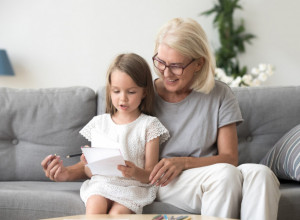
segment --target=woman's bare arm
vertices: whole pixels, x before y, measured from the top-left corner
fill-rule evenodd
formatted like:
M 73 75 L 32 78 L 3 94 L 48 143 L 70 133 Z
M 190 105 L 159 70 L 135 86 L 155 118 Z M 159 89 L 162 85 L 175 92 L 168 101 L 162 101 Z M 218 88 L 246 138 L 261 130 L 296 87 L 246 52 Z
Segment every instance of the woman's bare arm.
M 205 166 L 212 165 L 218 163 L 228 163 L 237 166 L 238 162 L 238 140 L 237 135 L 236 124 L 235 123 L 219 128 L 218 133 L 217 143 L 218 147 L 218 155 L 214 156 L 197 158 L 195 157 L 183 157 L 163 158 L 154 168 L 150 176 L 151 184 L 155 184 L 159 186 L 165 186 L 168 184 L 177 176 L 184 170 Z

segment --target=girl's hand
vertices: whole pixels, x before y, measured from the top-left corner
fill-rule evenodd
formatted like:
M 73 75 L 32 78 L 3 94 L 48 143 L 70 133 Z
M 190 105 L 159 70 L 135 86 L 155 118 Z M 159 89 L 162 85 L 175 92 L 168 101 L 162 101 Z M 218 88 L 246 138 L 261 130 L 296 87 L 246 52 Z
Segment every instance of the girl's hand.
M 81 163 L 84 165 L 84 167 L 84 171 L 87 177 L 90 178 L 92 177 L 92 173 L 89 167 L 88 166 L 85 166 L 86 164 L 87 165 L 87 161 L 83 153 L 80 158 Z
M 80 157 L 80 161 L 85 165 L 87 164 L 87 161 L 83 153 Z
M 134 178 L 136 176 L 137 168 L 135 164 L 129 161 L 125 161 L 126 166 L 120 165 L 118 165 L 118 170 L 120 170 L 121 171 L 123 176 L 127 178 Z
M 149 179 L 151 182 L 151 184 L 155 184 L 157 186 L 165 186 L 167 185 L 184 170 L 184 165 L 185 159 L 180 157 L 175 157 L 171 158 L 164 158 L 158 162 L 154 168 L 151 173 Z
M 88 163 L 83 153 L 80 157 L 80 161 L 85 165 Z M 84 146 L 81 147 L 83 148 L 88 148 L 91 146 L 86 145 Z
M 68 173 L 66 168 L 64 167 L 63 162 L 60 158 L 60 156 L 53 155 L 49 155 L 41 162 L 41 166 L 42 166 L 46 177 L 47 177 L 53 181 L 66 181 L 68 178 Z

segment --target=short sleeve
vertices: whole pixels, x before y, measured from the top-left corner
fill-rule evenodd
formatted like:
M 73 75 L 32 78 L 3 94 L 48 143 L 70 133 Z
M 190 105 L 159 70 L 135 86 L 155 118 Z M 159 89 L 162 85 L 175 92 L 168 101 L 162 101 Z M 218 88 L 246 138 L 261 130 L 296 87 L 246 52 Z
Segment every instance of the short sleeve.
M 151 119 L 152 119 L 147 128 L 146 133 L 146 142 L 148 142 L 155 138 L 159 137 L 159 143 L 161 144 L 167 140 L 170 136 L 169 132 L 168 131 L 164 126 L 156 117 L 152 117 Z
M 87 122 L 89 123 L 85 125 L 79 132 L 79 133 L 89 141 L 91 142 L 91 130 L 95 128 L 96 124 L 96 117 L 94 117 L 91 121 Z
M 231 89 L 226 85 L 224 88 L 223 95 L 223 97 L 220 103 L 219 112 L 218 126 L 219 128 L 232 123 L 236 123 L 238 124 L 242 122 L 243 120 L 239 106 L 238 102 Z

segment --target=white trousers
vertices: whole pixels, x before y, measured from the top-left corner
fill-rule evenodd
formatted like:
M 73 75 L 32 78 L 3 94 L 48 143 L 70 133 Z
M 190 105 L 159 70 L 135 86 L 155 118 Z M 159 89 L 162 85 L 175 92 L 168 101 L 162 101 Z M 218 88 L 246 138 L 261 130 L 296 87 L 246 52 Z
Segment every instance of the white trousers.
M 157 200 L 168 203 L 192 213 L 200 213 L 203 215 L 230 218 L 240 218 L 243 220 L 277 220 L 278 205 L 280 197 L 279 182 L 277 178 L 269 168 L 263 165 L 257 164 L 244 164 L 237 167 L 223 163 L 213 165 L 186 170 L 179 176 L 166 186 L 159 188 Z

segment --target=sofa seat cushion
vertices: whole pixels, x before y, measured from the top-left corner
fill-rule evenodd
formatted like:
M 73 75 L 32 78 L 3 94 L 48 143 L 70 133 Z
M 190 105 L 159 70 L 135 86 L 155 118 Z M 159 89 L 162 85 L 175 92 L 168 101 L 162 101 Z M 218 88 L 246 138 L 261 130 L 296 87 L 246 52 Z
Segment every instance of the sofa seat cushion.
M 10 219 L 19 220 L 17 219 L 27 220 L 31 220 L 47 218 L 52 218 L 70 215 L 85 214 L 85 208 L 84 204 L 80 198 L 79 192 L 82 182 L 49 182 L 27 181 L 0 181 L 0 215 L 2 220 Z
M 51 218 L 74 215 L 80 215 L 85 214 L 85 207 L 79 195 L 79 193 L 82 182 L 59 182 L 25 181 L 0 181 L 0 212 L 1 220 L 11 219 L 18 220 L 33 220 L 38 219 Z M 143 214 L 149 214 L 156 213 L 160 214 L 169 213 L 176 214 L 189 213 L 170 204 L 159 202 L 155 202 L 144 207 Z
M 80 198 L 79 193 L 81 182 L 64 182 L 60 183 L 54 182 L 17 181 L 16 181 L 9 181 L 5 182 L 0 182 L 0 208 L 1 220 L 12 219 L 16 220 L 20 219 L 24 220 L 28 219 L 33 220 L 37 219 L 50 218 L 72 215 L 79 215 L 85 213 L 85 208 L 83 203 Z M 296 219 L 295 214 L 300 206 L 300 184 L 296 182 L 285 182 L 280 185 L 281 196 L 278 213 L 278 219 Z M 169 204 L 160 202 L 156 202 L 144 207 L 143 213 L 146 214 L 156 213 L 161 214 L 167 213 L 176 214 L 183 214 L 187 212 Z
M 286 181 L 281 183 L 280 188 L 281 195 L 279 203 L 278 214 L 278 220 L 296 220 L 300 219 L 300 214 L 299 210 L 300 204 L 300 183 L 292 181 Z

